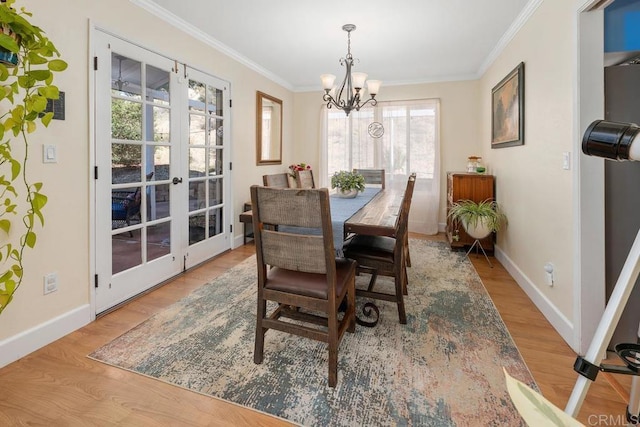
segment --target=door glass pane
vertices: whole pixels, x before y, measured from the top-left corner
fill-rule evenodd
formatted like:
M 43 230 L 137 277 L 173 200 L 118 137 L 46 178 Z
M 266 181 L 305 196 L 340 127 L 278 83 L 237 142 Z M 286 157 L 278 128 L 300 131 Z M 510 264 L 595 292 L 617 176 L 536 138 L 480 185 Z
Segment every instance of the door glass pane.
M 142 156 L 142 148 L 140 145 L 112 143 L 112 164 L 111 168 L 112 178 L 112 184 L 116 184 L 136 182 L 141 182 L 142 176 L 141 172 Z
M 192 145 L 203 145 L 206 143 L 205 136 L 205 118 L 203 115 L 195 114 L 190 114 L 189 117 L 190 126 L 189 129 L 189 143 Z
M 142 105 L 138 102 L 120 99 L 118 98 L 112 98 L 111 114 L 112 119 L 111 128 L 111 133 L 112 139 L 142 141 Z
M 209 216 L 209 229 L 208 227 L 209 232 L 208 236 L 210 237 L 223 233 L 223 213 L 222 208 L 216 208 L 211 210 Z
M 147 135 L 147 140 L 157 142 L 169 142 L 170 138 L 170 112 L 169 108 L 154 106 L 150 109 L 153 120 L 153 127 L 148 130 Z
M 205 230 L 206 224 L 205 222 L 206 218 L 204 213 L 194 215 L 189 218 L 189 245 L 205 240 Z
M 141 230 L 137 229 L 130 232 L 125 232 L 113 235 L 112 238 L 112 275 L 126 270 L 141 264 L 142 260 L 141 234 Z
M 121 96 L 138 100 L 142 100 L 141 83 L 141 64 L 140 62 L 112 52 L 111 71 L 111 91 L 112 95 Z
M 207 110 L 208 114 L 211 114 L 222 117 L 223 115 L 223 90 L 210 86 L 207 87 L 208 108 Z
M 209 175 L 222 175 L 223 171 L 223 149 L 214 149 L 210 149 L 209 164 Z
M 209 138 L 210 144 L 220 146 L 223 144 L 223 119 L 218 119 L 210 118 Z
M 198 111 L 204 113 L 205 108 L 205 85 L 196 81 L 190 80 L 188 93 L 189 99 L 189 110 L 194 111 Z
M 161 257 L 170 253 L 170 228 L 171 222 L 170 221 L 147 227 L 147 261 L 149 261 Z
M 148 220 L 154 220 L 166 218 L 170 216 L 170 184 L 161 184 L 157 185 L 148 186 Z
M 154 181 L 161 181 L 169 179 L 169 168 L 170 160 L 171 148 L 167 146 L 155 146 L 151 149 L 153 150 L 153 165 L 150 166 L 154 172 Z
M 222 178 L 218 178 L 220 179 L 215 179 L 209 180 L 209 202 L 208 206 L 214 206 L 219 204 L 223 202 L 223 182 Z
M 140 191 L 140 187 L 131 187 L 129 188 L 116 189 L 112 190 L 112 208 L 111 215 L 112 229 L 120 228 L 131 225 L 140 221 L 140 208 L 141 202 Z
M 205 175 L 206 169 L 206 148 L 189 148 L 189 177 L 201 177 Z
M 202 180 L 198 181 L 194 181 L 189 183 L 189 212 L 196 210 L 206 207 L 206 193 L 205 188 L 206 182 Z
M 146 70 L 146 99 L 156 104 L 168 106 L 170 102 L 170 76 L 168 71 L 161 70 L 153 66 L 147 65 Z

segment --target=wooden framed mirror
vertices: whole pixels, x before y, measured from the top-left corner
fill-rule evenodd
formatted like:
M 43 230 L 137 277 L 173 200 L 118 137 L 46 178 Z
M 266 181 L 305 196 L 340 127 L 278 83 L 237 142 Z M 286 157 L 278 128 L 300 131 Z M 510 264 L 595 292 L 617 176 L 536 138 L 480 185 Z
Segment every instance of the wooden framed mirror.
M 256 143 L 257 165 L 270 165 L 282 163 L 282 102 L 281 100 L 259 91 L 256 92 Z

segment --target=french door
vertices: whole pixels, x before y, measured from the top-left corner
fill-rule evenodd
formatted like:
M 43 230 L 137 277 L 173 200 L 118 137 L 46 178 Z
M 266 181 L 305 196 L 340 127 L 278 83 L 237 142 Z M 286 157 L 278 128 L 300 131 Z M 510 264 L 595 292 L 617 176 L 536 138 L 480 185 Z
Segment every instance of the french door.
M 96 314 L 104 311 L 140 293 L 194 265 L 230 248 L 230 204 L 228 200 L 230 155 L 224 130 L 229 114 L 228 100 L 229 84 L 115 37 L 96 31 L 95 52 L 97 68 L 95 72 L 95 146 L 96 184 L 95 196 Z

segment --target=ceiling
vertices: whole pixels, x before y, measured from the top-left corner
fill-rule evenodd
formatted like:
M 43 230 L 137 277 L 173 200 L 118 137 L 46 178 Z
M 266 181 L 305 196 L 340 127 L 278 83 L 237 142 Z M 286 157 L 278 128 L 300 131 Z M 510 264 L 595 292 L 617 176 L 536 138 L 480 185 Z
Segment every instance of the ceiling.
M 347 34 L 341 27 L 348 22 L 358 27 L 351 35 L 351 53 L 359 61 L 354 68 L 369 74 L 369 78 L 383 81 L 383 85 L 474 79 L 480 76 L 540 0 L 325 0 L 321 1 L 301 0 L 190 0 L 186 1 L 164 0 L 130 0 L 176 26 L 191 33 L 273 80 L 294 91 L 320 90 L 319 75 L 325 73 L 336 74 L 338 84 L 344 78 L 344 69 L 338 61 L 347 54 Z

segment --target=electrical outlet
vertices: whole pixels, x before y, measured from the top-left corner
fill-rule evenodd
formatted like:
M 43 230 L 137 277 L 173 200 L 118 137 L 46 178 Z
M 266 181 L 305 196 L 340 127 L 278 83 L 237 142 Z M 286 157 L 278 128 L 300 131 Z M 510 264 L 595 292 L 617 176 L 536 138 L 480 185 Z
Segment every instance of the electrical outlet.
M 58 290 L 58 281 L 57 274 L 55 273 L 50 273 L 44 276 L 44 295 L 54 292 Z

